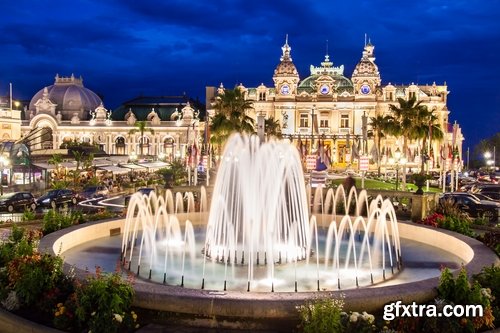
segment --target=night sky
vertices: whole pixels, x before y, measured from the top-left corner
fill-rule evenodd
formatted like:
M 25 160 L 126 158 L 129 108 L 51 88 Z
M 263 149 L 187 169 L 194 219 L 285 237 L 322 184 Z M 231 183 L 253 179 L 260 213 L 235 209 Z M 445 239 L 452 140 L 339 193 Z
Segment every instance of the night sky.
M 222 82 L 225 87 L 232 88 L 240 82 L 247 87 L 254 87 L 262 83 L 272 87 L 272 74 L 279 60 L 286 33 L 292 50 L 292 57 L 302 79 L 309 76 L 309 65 L 319 66 L 325 55 L 328 39 L 328 53 L 335 66 L 345 65 L 345 76 L 350 77 L 354 66 L 360 60 L 366 33 L 375 47 L 376 61 L 384 84 L 418 84 L 447 83 L 450 93 L 448 106 L 451 112 L 450 121 L 461 123 L 466 140 L 463 148 L 472 147 L 480 140 L 500 131 L 500 69 L 499 62 L 500 40 L 500 0 L 463 0 L 447 1 L 431 0 L 413 1 L 365 0 L 350 1 L 258 0 L 254 1 L 226 0 L 159 1 L 145 0 L 67 0 L 63 1 L 3 0 L 0 45 L 0 95 L 6 95 L 12 81 L 14 98 L 29 100 L 38 90 L 54 83 L 54 75 L 83 77 L 85 86 L 102 96 L 107 109 L 114 109 L 124 102 L 140 95 L 179 95 L 184 94 L 205 101 L 205 86 L 217 86 Z

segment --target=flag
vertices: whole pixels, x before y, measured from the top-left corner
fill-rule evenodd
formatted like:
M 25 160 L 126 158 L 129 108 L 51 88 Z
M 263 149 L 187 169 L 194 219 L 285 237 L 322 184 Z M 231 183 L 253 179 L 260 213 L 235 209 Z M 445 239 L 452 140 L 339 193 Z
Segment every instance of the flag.
M 377 146 L 374 144 L 372 147 L 371 151 L 370 152 L 371 157 L 372 155 L 372 159 L 374 162 L 378 162 L 379 156 Z
M 326 148 L 325 146 L 324 161 L 325 165 L 329 167 L 331 164 L 330 148 L 328 145 Z
M 318 149 L 318 155 L 320 159 L 320 160 L 323 164 L 325 159 L 324 154 L 324 144 L 320 139 Z
M 311 134 L 318 133 L 319 133 L 318 126 L 317 114 L 313 114 L 312 116 L 313 128 L 313 133 Z
M 299 152 L 299 154 L 301 158 L 302 159 L 304 155 L 303 154 L 303 144 L 301 139 L 299 138 L 298 142 L 298 146 L 297 148 Z
M 452 132 L 452 146 L 455 146 L 456 144 L 458 128 L 458 123 L 457 125 L 456 120 L 454 124 L 453 123 Z
M 359 157 L 359 153 L 357 145 L 355 141 L 353 141 L 352 148 L 352 158 L 354 159 L 358 159 Z

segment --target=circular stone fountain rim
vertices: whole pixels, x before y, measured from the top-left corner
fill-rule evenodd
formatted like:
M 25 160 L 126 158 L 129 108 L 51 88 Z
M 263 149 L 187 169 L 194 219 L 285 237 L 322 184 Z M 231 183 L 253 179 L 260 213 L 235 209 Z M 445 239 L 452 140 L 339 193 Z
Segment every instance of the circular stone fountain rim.
M 137 280 L 134 286 L 136 292 L 135 305 L 142 308 L 211 317 L 216 316 L 246 318 L 292 318 L 297 316 L 296 306 L 303 304 L 307 299 L 333 295 L 345 296 L 345 310 L 368 311 L 379 310 L 383 304 L 393 301 L 400 300 L 405 303 L 416 302 L 425 302 L 435 297 L 439 276 L 419 281 L 388 286 L 370 287 L 332 291 L 269 292 L 220 291 L 212 290 L 190 289 L 177 286 L 164 285 Z M 449 231 L 399 221 L 400 231 L 403 230 L 402 238 L 409 234 L 424 233 L 429 243 L 437 238 L 428 236 L 435 233 L 441 234 L 456 240 L 456 246 L 462 249 L 463 253 L 454 253 L 464 260 L 464 265 L 469 274 L 476 274 L 485 266 L 496 265 L 500 264 L 498 256 L 482 243 L 474 239 Z M 63 255 L 68 249 L 91 240 L 111 235 L 110 231 L 122 230 L 124 219 L 99 221 L 71 227 L 49 234 L 40 241 L 39 250 L 54 255 L 59 253 Z M 73 269 L 78 278 L 83 278 L 89 274 L 81 269 L 77 269 L 65 262 L 65 270 Z M 69 236 L 73 233 L 80 233 L 90 228 L 93 232 Z M 441 242 L 450 248 L 450 242 Z M 90 235 L 94 237 L 88 239 L 82 235 Z M 451 252 L 442 245 L 441 249 Z

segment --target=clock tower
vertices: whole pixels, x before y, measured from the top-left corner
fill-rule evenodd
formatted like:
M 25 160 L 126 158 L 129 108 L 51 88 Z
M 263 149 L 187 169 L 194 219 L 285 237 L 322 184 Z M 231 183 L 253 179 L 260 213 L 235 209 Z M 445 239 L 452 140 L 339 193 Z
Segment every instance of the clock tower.
M 299 76 L 296 68 L 292 61 L 290 54 L 291 52 L 291 48 L 288 44 L 288 36 L 287 34 L 285 43 L 282 48 L 282 55 L 280 58 L 280 62 L 276 68 L 274 72 L 273 78 L 275 89 L 276 100 L 283 100 L 294 99 L 297 92 L 297 87 L 299 80 Z
M 380 87 L 381 81 L 380 74 L 378 67 L 375 63 L 375 58 L 373 53 L 374 47 L 370 41 L 365 45 L 360 62 L 359 61 L 354 70 L 352 76 L 352 82 L 354 87 L 355 99 L 374 99 L 376 95 L 376 90 Z

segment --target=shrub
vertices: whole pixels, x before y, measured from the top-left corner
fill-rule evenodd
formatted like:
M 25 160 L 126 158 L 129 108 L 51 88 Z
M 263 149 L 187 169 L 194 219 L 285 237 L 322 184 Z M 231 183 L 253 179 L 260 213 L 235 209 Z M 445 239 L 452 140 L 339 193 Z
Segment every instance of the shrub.
M 468 279 L 466 270 L 463 267 L 455 280 L 449 269 L 445 268 L 441 274 L 438 290 L 438 295 L 440 298 L 455 304 L 467 305 L 468 304 L 474 304 L 483 305 L 484 313 L 482 317 L 468 318 L 469 317 L 457 318 L 460 322 L 464 331 L 473 332 L 481 328 L 493 328 L 493 324 L 494 318 L 491 305 L 491 296 L 480 284 L 477 280 L 471 284 Z
M 448 199 L 446 200 L 442 200 L 436 208 L 436 212 L 448 217 L 452 217 L 456 218 L 460 220 L 466 221 L 470 224 L 472 222 L 470 216 L 465 212 L 460 209 L 452 200 Z
M 41 296 L 48 292 L 57 288 L 62 285 L 66 285 L 66 276 L 62 270 L 62 259 L 59 257 L 55 257 L 48 254 L 43 254 L 35 253 L 29 256 L 25 256 L 14 258 L 8 265 L 8 272 L 9 288 L 15 291 L 19 298 L 22 304 L 29 306 L 35 305 L 37 301 L 47 301 Z
M 22 221 L 30 221 L 35 219 L 36 217 L 36 212 L 29 210 L 25 210 L 23 213 L 22 217 Z
M 493 250 L 500 256 L 500 232 L 496 231 L 489 231 L 477 237 L 478 240 L 482 242 Z
M 323 333 L 321 332 L 329 333 L 342 332 L 341 317 L 341 313 L 343 306 L 343 300 L 341 300 L 330 298 L 311 300 L 304 305 L 298 307 L 298 309 L 301 321 L 301 326 L 304 332 L 309 333 Z
M 363 333 L 369 332 L 373 332 L 376 330 L 375 321 L 375 317 L 372 315 L 365 312 L 360 313 L 356 312 L 352 312 L 348 313 L 344 312 L 341 312 L 341 316 L 342 332 Z
M 134 291 L 130 283 L 123 281 L 118 273 L 108 274 L 102 274 L 98 273 L 91 277 L 76 290 L 76 308 L 75 313 L 80 327 L 84 327 L 93 332 L 115 332 L 137 328 L 137 315 L 131 309 L 131 307 L 134 295 Z
M 70 211 L 60 212 L 54 209 L 50 210 L 44 215 L 42 229 L 43 234 L 46 235 L 55 231 L 63 229 L 72 225 L 77 224 L 82 220 L 82 213 L 75 211 Z
M 436 213 L 434 213 L 428 216 L 424 219 L 417 223 L 421 224 L 434 227 L 438 227 L 440 222 L 444 220 L 444 216 L 442 214 Z
M 437 220 L 438 224 L 438 227 L 457 232 L 462 234 L 468 236 L 472 237 L 474 234 L 470 227 L 471 222 L 470 219 L 464 219 L 459 217 L 453 216 L 446 216 L 441 220 Z
M 495 266 L 493 265 L 489 267 L 484 267 L 481 272 L 473 276 L 473 279 L 479 283 L 483 287 L 482 292 L 486 297 L 489 297 L 493 315 L 495 318 L 494 325 L 499 328 L 500 324 L 500 266 Z
M 0 267 L 5 267 L 10 261 L 16 257 L 33 255 L 34 251 L 38 244 L 38 242 L 41 237 L 41 233 L 36 230 L 31 230 L 29 231 L 14 224 L 11 229 L 11 233 L 6 241 L 0 244 Z

